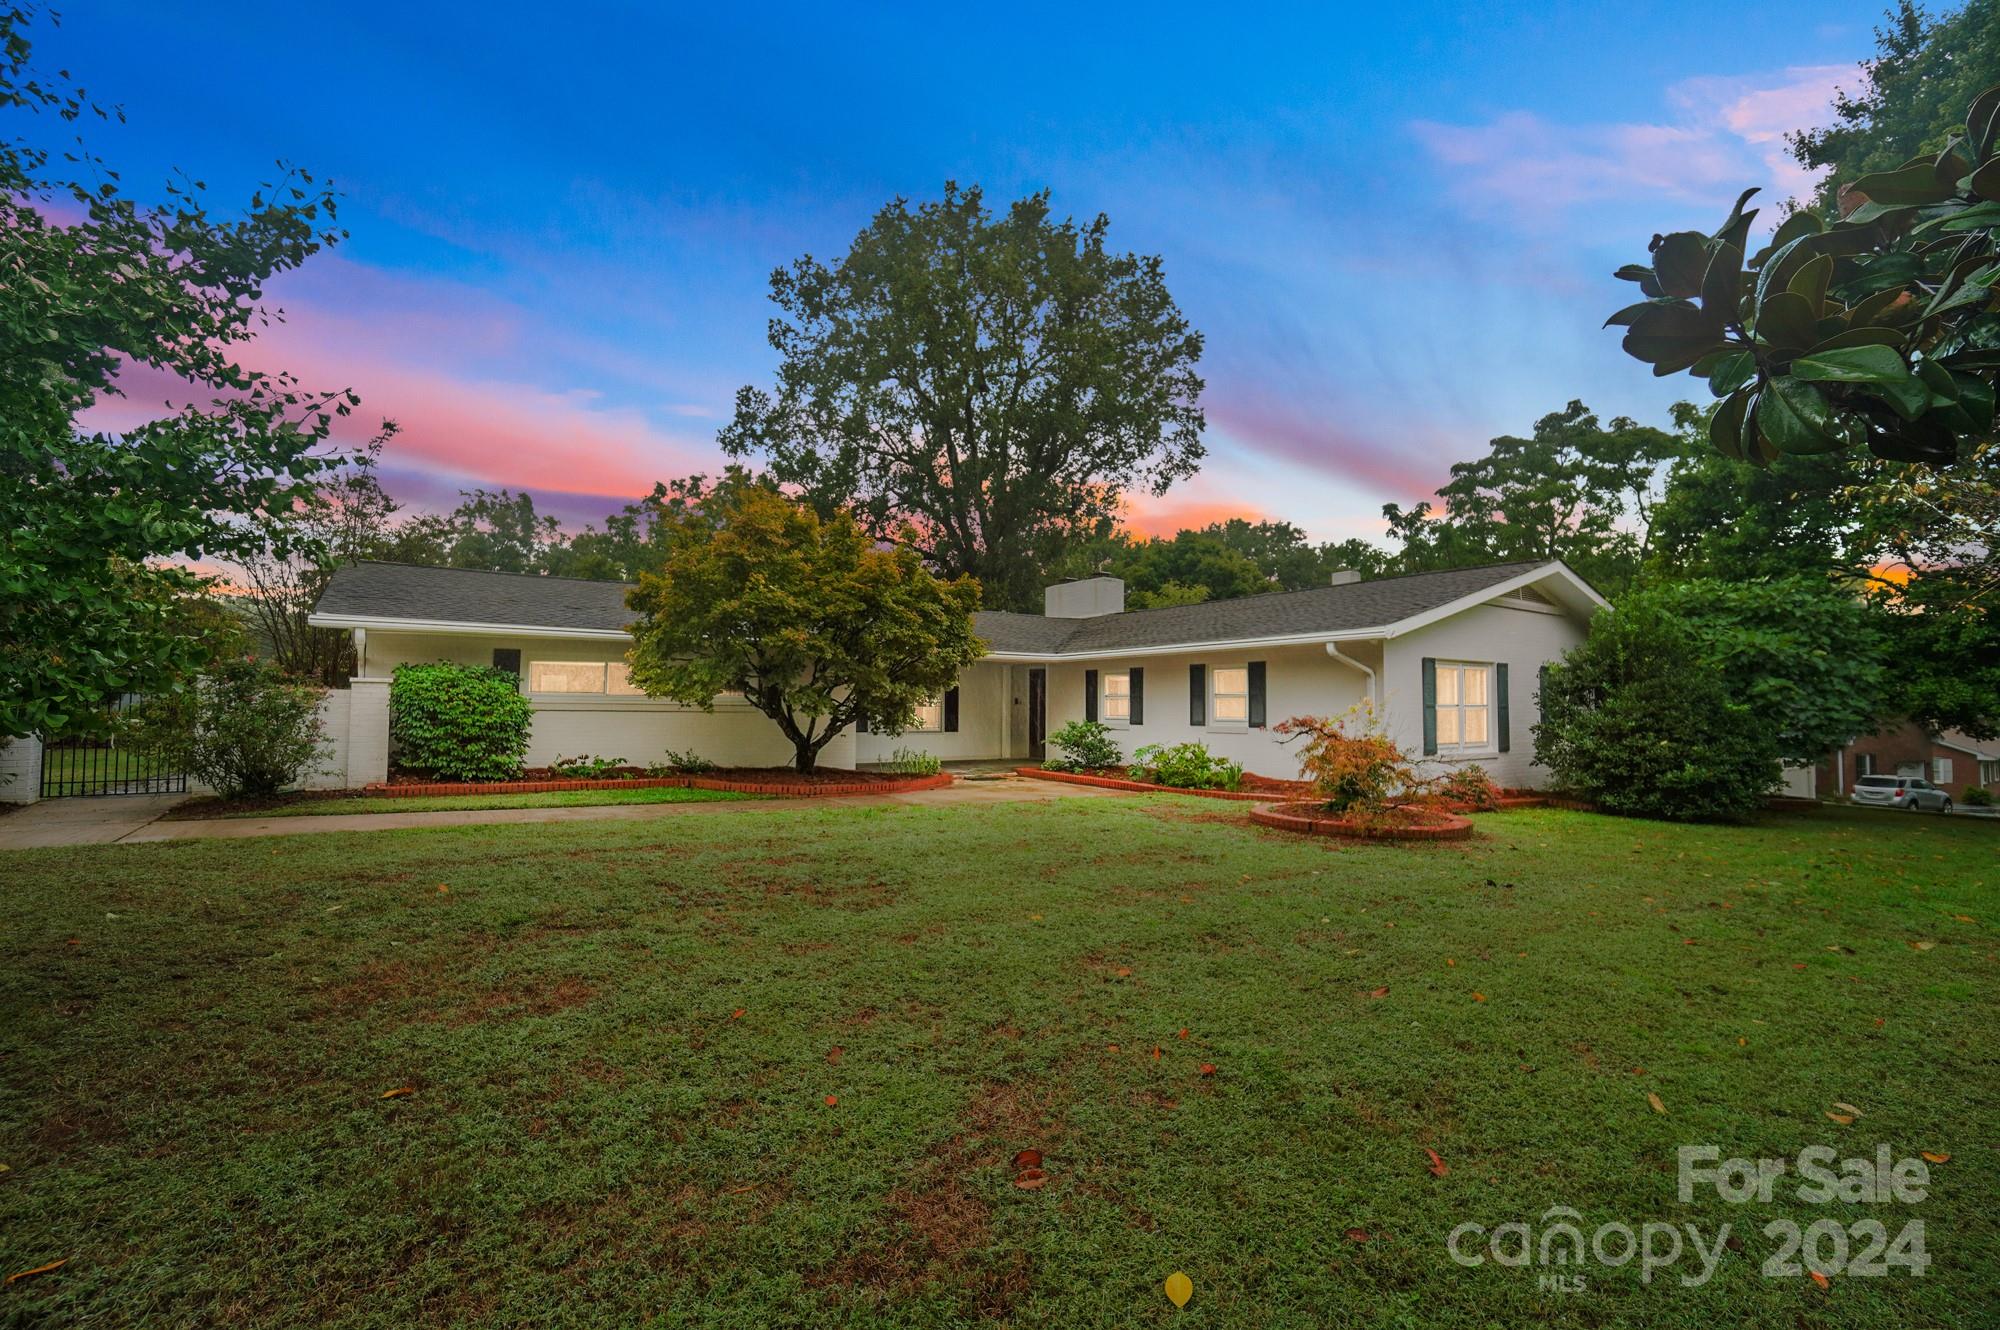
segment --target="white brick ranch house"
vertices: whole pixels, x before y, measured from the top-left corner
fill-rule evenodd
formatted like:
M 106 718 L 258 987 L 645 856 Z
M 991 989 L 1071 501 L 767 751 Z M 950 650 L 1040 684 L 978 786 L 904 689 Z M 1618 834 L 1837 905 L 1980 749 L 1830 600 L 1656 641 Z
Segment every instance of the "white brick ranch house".
M 1368 698 L 1397 742 L 1442 763 L 1479 762 L 1504 786 L 1535 786 L 1543 772 L 1531 762 L 1538 669 L 1581 640 L 1604 599 L 1560 561 L 1503 564 L 1366 581 L 1339 573 L 1330 586 L 1179 607 L 1127 611 L 1121 581 L 1100 576 L 1047 588 L 1044 613 L 980 612 L 974 620 L 988 652 L 902 736 L 843 733 L 821 753 L 825 766 L 848 767 L 884 760 L 899 747 L 926 750 L 945 760 L 1041 760 L 1046 735 L 1072 719 L 1096 719 L 1113 728 L 1126 753 L 1143 744 L 1199 741 L 1258 775 L 1296 777 L 1297 761 L 1269 728 L 1289 715 L 1335 715 Z M 370 562 L 338 570 L 309 620 L 313 625 L 353 632 L 360 666 L 335 734 L 341 783 L 357 787 L 386 775 L 388 680 L 396 664 L 442 660 L 496 666 L 515 674 L 534 707 L 529 765 L 586 752 L 646 764 L 671 747 L 729 766 L 785 765 L 791 746 L 765 716 L 725 694 L 710 713 L 646 697 L 626 680 L 626 584 Z

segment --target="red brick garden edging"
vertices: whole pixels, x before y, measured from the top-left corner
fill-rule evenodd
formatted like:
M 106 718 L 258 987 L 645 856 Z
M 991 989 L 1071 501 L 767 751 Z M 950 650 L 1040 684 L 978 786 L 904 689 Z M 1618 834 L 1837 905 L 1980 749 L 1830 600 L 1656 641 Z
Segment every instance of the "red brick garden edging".
M 942 772 L 928 776 L 835 783 L 736 780 L 698 775 L 591 780 L 526 781 L 474 783 L 374 784 L 364 787 L 369 795 L 400 797 L 543 793 L 624 789 L 685 788 L 789 798 L 816 798 L 916 792 L 943 788 L 953 783 L 952 773 Z
M 1471 837 L 1474 827 L 1469 817 L 1439 812 L 1430 814 L 1440 820 L 1431 825 L 1403 825 L 1358 823 L 1330 815 L 1314 804 L 1271 804 L 1250 810 L 1251 820 L 1261 825 L 1302 834 L 1362 839 L 1426 841 L 1455 840 Z
M 1132 792 L 1161 792 L 1238 801 L 1267 802 L 1276 797 L 1269 792 L 1234 791 L 1166 786 L 1119 778 L 1049 770 L 1042 767 L 1015 767 L 1015 773 L 1025 777 Z

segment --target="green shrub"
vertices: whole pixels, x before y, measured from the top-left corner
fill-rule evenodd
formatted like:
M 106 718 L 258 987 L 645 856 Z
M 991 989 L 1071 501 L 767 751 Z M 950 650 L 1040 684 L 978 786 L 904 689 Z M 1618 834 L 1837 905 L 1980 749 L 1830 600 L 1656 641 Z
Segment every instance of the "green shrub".
M 1136 750 L 1127 771 L 1133 779 L 1176 788 L 1234 790 L 1240 786 L 1243 770 L 1241 764 L 1210 754 L 1204 745 L 1198 742 L 1187 742 L 1170 746 L 1146 745 Z
M 1993 792 L 1985 787 L 1977 785 L 1970 785 L 1965 788 L 1961 797 L 1963 803 L 1969 806 L 1986 807 L 1993 806 L 1995 801 Z
M 649 775 L 656 777 L 678 774 L 704 774 L 717 770 L 717 764 L 701 756 L 692 749 L 682 752 L 666 749 L 660 761 L 650 764 L 647 769 Z
M 1044 761 L 1044 769 L 1057 771 L 1085 771 L 1119 766 L 1123 760 L 1122 753 L 1104 724 L 1092 721 L 1070 721 L 1046 739 L 1049 745 L 1062 751 L 1062 756 Z
M 1592 800 L 1608 812 L 1675 820 L 1737 819 L 1757 810 L 1781 781 L 1777 738 L 1751 708 L 1737 702 L 1717 671 L 1706 667 L 1696 635 L 1673 616 L 1643 604 L 1599 613 L 1586 640 L 1548 668 L 1540 699 L 1542 720 L 1534 729 L 1537 760 L 1550 769 L 1562 790 Z
M 587 754 L 582 754 L 575 757 L 558 757 L 550 766 L 551 773 L 567 779 L 592 780 L 617 778 L 621 776 L 625 767 L 629 765 L 624 757 L 597 757 Z
M 169 769 L 184 770 L 225 799 L 276 794 L 319 767 L 326 734 L 318 710 L 324 688 L 288 678 L 272 667 L 244 657 L 213 662 L 183 691 L 148 699 L 136 708 L 128 724 L 128 742 Z
M 391 684 L 391 734 L 400 766 L 449 780 L 484 781 L 513 779 L 521 771 L 528 746 L 532 709 L 513 674 L 487 667 L 437 663 L 397 666 Z
M 881 767 L 894 775 L 926 776 L 938 774 L 942 768 L 942 762 L 937 756 L 920 750 L 899 747 Z

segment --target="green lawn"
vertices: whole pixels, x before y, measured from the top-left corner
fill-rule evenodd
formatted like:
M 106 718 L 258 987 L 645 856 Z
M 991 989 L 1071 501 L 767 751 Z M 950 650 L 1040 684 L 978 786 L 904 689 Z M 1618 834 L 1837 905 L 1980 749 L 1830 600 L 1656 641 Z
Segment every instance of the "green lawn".
M 797 808 L 640 822 L 476 828 L 0 853 L 0 1269 L 70 1264 L 0 1291 L 0 1326 L 636 1325 L 1426 1326 L 1977 1326 L 2000 1305 L 2000 838 L 1980 822 L 1827 810 L 1744 829 L 1681 828 L 1548 810 L 1485 817 L 1474 842 L 1409 848 L 1326 844 L 1248 828 L 1237 809 L 1162 796 L 974 807 Z M 1611 1220 L 1733 1225 L 1742 1242 L 1704 1286 L 1591 1264 L 1583 1293 L 1538 1292 L 1534 1270 L 1454 1265 L 1444 1245 L 1455 1224 L 1541 1220 L 1554 1205 L 1581 1211 L 1586 1231 Z M 1676 1201 L 1676 1146 L 1785 1158 L 1812 1144 L 1865 1155 L 1950 1154 L 1916 1205 L 1804 1204 L 1784 1179 L 1771 1204 Z M 1928 1276 L 1762 1278 L 1769 1221 L 1925 1221 Z M 1046 1152 L 1047 1186 L 1017 1190 L 1011 1158 L 1023 1147 Z M 1194 1300 L 1177 1314 L 1158 1290 L 1175 1269 L 1193 1277 Z M 1824 1116 L 1839 1101 L 1864 1113 L 1849 1126 Z
M 205 813 L 200 799 L 167 814 L 174 821 L 203 816 L 227 819 L 439 811 L 470 811 L 523 808 L 732 801 L 763 797 L 730 792 L 670 786 L 515 794 L 430 796 L 365 796 L 349 798 L 302 798 L 297 801 L 220 813 Z

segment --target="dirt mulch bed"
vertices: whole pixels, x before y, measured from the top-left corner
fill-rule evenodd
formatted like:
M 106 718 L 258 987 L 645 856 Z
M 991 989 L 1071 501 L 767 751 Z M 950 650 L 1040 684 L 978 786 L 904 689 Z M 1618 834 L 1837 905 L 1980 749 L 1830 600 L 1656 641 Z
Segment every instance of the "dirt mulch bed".
M 1243 776 L 1240 789 L 1233 791 L 1225 790 L 1175 787 L 1127 779 L 1122 768 L 1107 768 L 1087 773 L 1062 772 L 1036 767 L 1017 767 L 1015 773 L 1025 777 L 1134 792 L 1161 792 L 1237 801 L 1267 802 L 1275 798 L 1296 798 L 1308 792 L 1305 782 L 1282 781 L 1251 775 Z
M 723 768 L 710 773 L 658 777 L 641 774 L 622 778 L 583 780 L 561 778 L 544 769 L 530 769 L 521 780 L 502 782 L 435 782 L 420 777 L 407 780 L 400 772 L 387 783 L 367 786 L 361 793 L 378 796 L 399 797 L 534 793 L 675 787 L 785 797 L 829 797 L 901 793 L 943 788 L 953 782 L 950 772 L 921 776 L 828 769 L 803 774 L 788 768 Z
M 1475 827 L 1468 817 L 1439 810 L 1407 807 L 1390 809 L 1383 817 L 1360 822 L 1329 812 L 1323 805 L 1314 803 L 1273 804 L 1251 810 L 1251 820 L 1261 825 L 1303 834 L 1372 840 L 1425 841 L 1458 840 L 1470 837 Z

